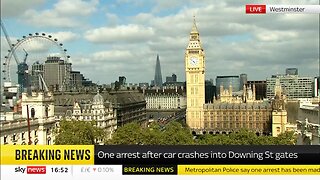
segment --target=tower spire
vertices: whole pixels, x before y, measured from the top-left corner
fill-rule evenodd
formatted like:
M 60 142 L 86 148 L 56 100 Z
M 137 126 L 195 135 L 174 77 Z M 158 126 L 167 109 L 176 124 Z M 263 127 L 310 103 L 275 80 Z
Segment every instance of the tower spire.
M 191 32 L 191 34 L 195 33 L 198 34 L 199 33 L 197 28 L 196 23 L 195 15 L 193 15 L 193 24 Z
M 190 34 L 189 44 L 187 48 L 188 49 L 202 49 L 201 42 L 200 43 L 199 33 L 196 23 L 195 16 L 193 16 L 193 24 Z
M 159 55 L 157 54 L 156 64 L 155 73 L 154 81 L 154 85 L 158 87 L 162 87 L 162 76 L 160 62 Z

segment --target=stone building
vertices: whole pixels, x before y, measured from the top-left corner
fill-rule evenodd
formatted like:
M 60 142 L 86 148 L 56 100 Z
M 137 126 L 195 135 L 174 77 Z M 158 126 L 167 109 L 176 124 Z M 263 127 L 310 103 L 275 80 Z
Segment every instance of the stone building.
M 298 113 L 297 128 L 298 136 L 298 140 L 297 144 L 300 145 L 319 145 L 320 143 L 320 99 L 314 99 L 316 98 L 312 99 L 304 100 L 305 101 L 300 100 L 300 105 Z
M 164 89 L 165 88 L 159 89 L 160 88 L 152 89 L 143 89 L 142 91 L 144 95 L 147 105 L 146 103 L 146 108 L 149 110 L 168 110 L 181 109 L 185 109 L 186 107 L 186 93 L 184 88 L 183 87 L 177 88 L 179 87 L 174 87 L 176 88 Z
M 130 122 L 134 121 L 141 122 L 146 121 L 146 102 L 142 93 L 140 93 L 137 91 L 124 91 L 120 90 L 118 91 L 102 92 L 98 94 L 101 95 L 105 102 L 109 102 L 111 106 L 115 114 L 116 119 L 118 127 Z M 85 107 L 87 109 L 92 108 L 91 103 L 96 93 L 90 91 L 86 93 L 73 92 L 71 93 L 55 93 L 55 108 L 56 110 L 55 115 L 60 118 L 67 116 L 72 117 L 73 113 L 75 102 L 78 102 L 80 106 Z M 83 115 L 83 118 L 89 119 L 93 113 L 89 116 Z M 91 112 L 91 110 L 87 110 L 86 112 Z
M 104 98 L 98 93 L 93 97 L 92 101 L 88 100 L 82 100 L 74 102 L 74 104 L 71 117 L 72 120 L 77 120 L 90 121 L 95 120 L 97 124 L 97 127 L 104 129 L 107 135 L 107 139 L 111 138 L 111 137 L 113 133 L 117 128 L 116 112 L 115 111 L 112 105 L 108 100 L 104 100 Z
M 54 143 L 54 135 L 53 131 L 57 124 L 57 121 L 54 116 L 54 103 L 53 97 L 51 93 L 41 92 L 32 92 L 32 94 L 23 93 L 22 98 L 18 105 L 21 110 L 20 112 L 14 112 L 8 109 L 1 112 L 0 130 L 1 138 L 1 144 L 22 145 L 29 144 L 29 140 L 31 145 L 49 145 Z M 28 119 L 29 117 L 30 128 L 30 132 L 28 129 Z
M 252 91 L 251 87 L 244 86 L 243 89 L 242 94 L 234 94 L 231 84 L 228 89 L 224 89 L 223 86 L 220 86 L 220 99 L 208 104 L 204 104 L 204 119 L 203 128 L 193 129 L 195 133 L 204 133 L 217 134 L 221 133 L 226 134 L 238 131 L 243 128 L 249 129 L 256 132 L 259 135 L 269 135 L 271 132 L 272 107 L 270 102 L 266 101 L 259 101 L 255 100 L 254 86 Z

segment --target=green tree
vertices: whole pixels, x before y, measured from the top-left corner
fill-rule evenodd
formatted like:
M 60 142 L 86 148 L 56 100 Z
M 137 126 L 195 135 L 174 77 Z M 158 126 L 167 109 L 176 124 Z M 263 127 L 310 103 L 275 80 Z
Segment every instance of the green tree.
M 142 127 L 137 123 L 136 122 L 132 122 L 132 123 L 125 124 L 124 126 L 118 128 L 114 134 L 113 133 L 112 139 L 107 141 L 106 144 L 124 144 L 129 145 L 142 144 L 144 143 L 143 138 L 144 140 L 144 135 Z
M 194 144 L 194 142 L 192 134 L 191 134 L 189 129 L 183 127 L 181 123 L 174 121 L 171 122 L 167 124 L 162 132 L 161 137 L 161 144 L 166 145 L 187 145 Z
M 227 135 L 225 134 L 211 135 L 207 134 L 198 136 L 196 140 L 197 144 L 206 145 L 294 145 L 296 142 L 296 138 L 294 134 L 294 132 L 286 132 L 281 134 L 277 137 L 267 136 L 258 136 L 253 132 L 249 130 L 245 129 L 243 129 L 236 133 L 232 133 Z
M 295 131 L 285 131 L 285 132 L 280 134 L 276 137 L 273 139 L 275 139 L 274 141 L 276 145 L 295 145 L 297 141 L 297 137 L 295 133 L 293 132 Z
M 145 128 L 143 132 L 143 144 L 148 145 L 157 145 L 162 144 L 162 131 L 164 127 L 162 126 L 160 126 L 160 124 L 156 122 L 154 122 L 150 124 L 148 128 Z
M 118 128 L 117 130 L 113 135 L 111 140 L 107 141 L 107 144 L 125 144 L 130 145 L 130 144 L 153 145 L 175 145 L 179 144 L 184 145 L 192 144 L 194 142 L 189 130 L 185 128 L 183 128 L 181 124 L 177 122 L 171 122 L 164 126 L 163 126 L 156 122 L 152 123 L 147 127 L 143 129 L 138 123 L 132 122 L 134 123 L 129 123 L 123 126 Z
M 103 133 L 104 133 L 102 129 L 96 127 L 96 122 L 94 121 L 87 121 L 65 120 L 61 120 L 60 122 L 60 126 L 59 128 L 55 130 L 56 137 L 55 138 L 55 144 L 60 145 L 86 145 L 95 144 L 96 140 L 100 140 L 103 139 Z
M 152 145 L 190 145 L 194 144 L 205 145 L 292 145 L 296 143 L 296 138 L 293 132 L 286 132 L 281 134 L 277 137 L 267 136 L 258 136 L 252 131 L 245 129 L 241 129 L 238 133 L 210 135 L 212 134 L 198 135 L 195 139 L 192 135 L 189 128 L 185 127 L 179 122 L 175 121 L 172 121 L 166 125 L 162 125 L 156 122 L 149 124 L 149 126 L 145 128 L 141 127 L 137 122 L 130 123 L 118 128 L 114 134 L 111 140 L 108 141 L 107 144 L 129 144 Z

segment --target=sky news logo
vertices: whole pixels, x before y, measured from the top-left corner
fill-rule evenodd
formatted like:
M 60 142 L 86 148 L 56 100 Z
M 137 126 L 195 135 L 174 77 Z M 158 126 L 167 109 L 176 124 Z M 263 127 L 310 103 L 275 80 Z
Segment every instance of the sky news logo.
M 23 173 L 32 174 L 46 174 L 46 166 L 32 166 L 22 167 L 18 166 L 20 167 L 16 167 L 15 170 L 16 173 L 21 173 L 25 174 Z

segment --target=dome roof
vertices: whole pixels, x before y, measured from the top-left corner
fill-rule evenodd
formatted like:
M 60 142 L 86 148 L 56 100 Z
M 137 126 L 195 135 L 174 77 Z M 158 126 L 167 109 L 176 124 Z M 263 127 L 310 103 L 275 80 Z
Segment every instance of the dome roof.
M 104 100 L 102 96 L 98 93 L 93 97 L 93 103 L 99 103 L 103 104 Z

